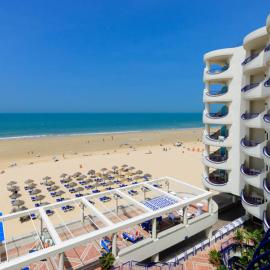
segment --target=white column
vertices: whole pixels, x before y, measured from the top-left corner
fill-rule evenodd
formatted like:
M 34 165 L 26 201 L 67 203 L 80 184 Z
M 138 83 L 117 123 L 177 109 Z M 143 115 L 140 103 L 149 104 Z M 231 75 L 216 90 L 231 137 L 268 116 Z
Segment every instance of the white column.
M 212 226 L 208 228 L 205 230 L 206 237 L 209 239 L 211 239 L 213 235 L 213 230 Z
M 112 237 L 112 253 L 116 259 L 117 255 L 117 233 L 114 233 Z
M 159 253 L 156 254 L 151 257 L 151 261 L 154 262 L 159 262 Z
M 157 239 L 157 219 L 155 218 L 153 219 L 152 220 L 152 239 L 155 240 Z
M 213 203 L 212 201 L 212 197 L 211 197 L 209 198 L 208 199 L 208 211 L 211 215 L 213 211 L 212 207 L 212 203 Z
M 84 224 L 85 217 L 84 213 L 85 205 L 83 204 L 81 204 L 82 217 L 82 221 Z
M 59 256 L 59 261 L 58 270 L 64 270 L 64 253 L 60 253 Z

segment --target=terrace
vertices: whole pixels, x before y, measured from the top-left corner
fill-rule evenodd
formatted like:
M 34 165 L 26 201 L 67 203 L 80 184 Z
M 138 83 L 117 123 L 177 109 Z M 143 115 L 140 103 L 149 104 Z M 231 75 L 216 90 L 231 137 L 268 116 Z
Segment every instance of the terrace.
M 166 177 L 136 184 L 129 186 L 71 199 L 52 204 L 1 216 L 0 221 L 3 226 L 3 239 L 0 245 L 1 257 L 0 269 L 10 269 L 28 266 L 32 269 L 74 269 L 97 262 L 99 257 L 105 252 L 112 252 L 117 259 L 124 260 L 129 256 L 139 259 L 137 252 L 140 246 L 140 256 L 150 257 L 157 246 L 160 250 L 168 248 L 162 241 L 166 238 L 177 232 L 178 240 L 175 236 L 173 241 L 181 242 L 187 235 L 185 226 L 189 224 L 189 228 L 193 231 L 202 231 L 216 222 L 216 208 L 211 200 L 211 193 L 192 186 L 174 178 Z M 24 235 L 17 231 L 10 232 L 5 229 L 21 218 L 28 216 L 22 224 Z M 206 222 L 208 227 L 203 228 Z M 201 226 L 199 221 L 203 222 Z

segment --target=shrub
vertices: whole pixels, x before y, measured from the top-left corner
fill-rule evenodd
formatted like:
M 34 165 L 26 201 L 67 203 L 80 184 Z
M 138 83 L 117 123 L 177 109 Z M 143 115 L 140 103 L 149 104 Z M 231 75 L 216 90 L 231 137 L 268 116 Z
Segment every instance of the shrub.
M 99 258 L 99 261 L 101 265 L 101 268 L 104 270 L 108 270 L 112 269 L 113 265 L 115 261 L 115 258 L 113 254 L 111 253 L 107 253 L 105 254 Z
M 221 253 L 215 249 L 213 249 L 209 251 L 209 261 L 212 265 L 217 267 L 221 265 Z

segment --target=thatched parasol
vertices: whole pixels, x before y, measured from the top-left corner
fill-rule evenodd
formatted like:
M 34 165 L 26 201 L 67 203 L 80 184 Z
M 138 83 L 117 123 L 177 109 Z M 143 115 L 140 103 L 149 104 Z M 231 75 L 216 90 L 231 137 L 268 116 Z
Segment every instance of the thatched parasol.
M 90 175 L 95 175 L 96 171 L 95 173 L 95 170 L 89 170 L 87 174 Z
M 39 201 L 43 200 L 45 197 L 44 195 L 38 195 L 37 197 L 36 195 L 36 200 Z
M 27 185 L 31 185 L 30 184 L 34 183 L 34 180 L 30 179 L 28 179 L 23 182 Z
M 15 181 L 11 181 L 7 183 L 8 186 L 12 186 L 18 183 Z
M 16 199 L 22 196 L 20 195 L 22 194 L 16 193 L 12 193 L 9 197 L 12 199 Z
M 71 187 L 74 187 L 78 185 L 76 184 L 78 183 L 73 182 L 69 183 L 70 188 Z
M 55 184 L 55 182 L 53 181 L 49 181 L 44 185 L 49 186 L 51 186 Z
M 16 192 L 20 190 L 19 186 L 17 186 L 11 185 L 13 186 L 9 186 L 8 185 L 7 190 L 12 192 Z
M 32 189 L 31 195 L 35 195 L 41 193 L 41 190 L 39 189 L 34 189 L 33 191 Z
M 55 185 L 51 187 L 51 191 L 55 191 L 60 188 L 59 187 L 59 186 Z
M 24 203 L 24 201 L 22 200 L 17 200 L 13 202 L 13 206 L 15 206 L 19 207 L 23 205 Z
M 65 173 L 62 173 L 60 176 L 60 178 L 64 179 L 65 178 L 69 175 Z

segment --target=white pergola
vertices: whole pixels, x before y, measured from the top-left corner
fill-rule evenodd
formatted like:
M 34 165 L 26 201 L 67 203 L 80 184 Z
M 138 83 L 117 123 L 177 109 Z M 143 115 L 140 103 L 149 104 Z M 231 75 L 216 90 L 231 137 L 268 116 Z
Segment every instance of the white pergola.
M 3 228 L 6 221 L 8 221 L 22 217 L 34 213 L 39 215 L 41 226 L 45 225 L 53 241 L 53 245 L 12 259 L 6 258 L 8 259 L 0 264 L 0 270 L 19 269 L 37 261 L 58 255 L 59 257 L 59 265 L 58 269 L 64 269 L 64 252 L 75 247 L 88 243 L 90 241 L 109 235 L 113 235 L 112 248 L 112 253 L 116 256 L 116 236 L 118 231 L 144 222 L 148 220 L 154 220 L 153 225 L 156 226 L 156 218 L 161 216 L 166 213 L 174 211 L 174 210 L 183 209 L 184 217 L 184 224 L 187 220 L 187 213 L 186 209 L 190 205 L 206 199 L 209 201 L 209 213 L 211 210 L 211 205 L 212 193 L 191 185 L 180 180 L 170 177 L 163 177 L 157 179 L 107 191 L 72 199 L 19 212 L 0 216 L 0 222 L 3 222 Z M 62 241 L 54 225 L 46 213 L 46 210 L 59 208 L 59 207 L 75 203 L 79 203 L 85 208 L 90 210 L 105 225 L 103 227 L 91 232 Z M 129 203 L 143 210 L 143 213 L 123 221 L 114 224 L 109 218 L 96 207 L 89 200 L 100 197 L 113 194 L 117 194 L 122 198 L 126 199 Z M 150 209 L 141 202 L 137 200 L 126 192 L 125 191 L 136 188 L 145 187 L 155 192 L 161 196 L 166 196 L 174 200 L 176 202 L 169 206 L 155 210 Z M 152 185 L 164 181 L 169 181 L 180 186 L 187 188 L 192 191 L 192 196 L 184 200 L 179 197 L 173 192 L 169 192 Z M 153 228 L 153 235 L 156 231 L 156 228 Z M 156 237 L 155 234 L 151 237 Z

